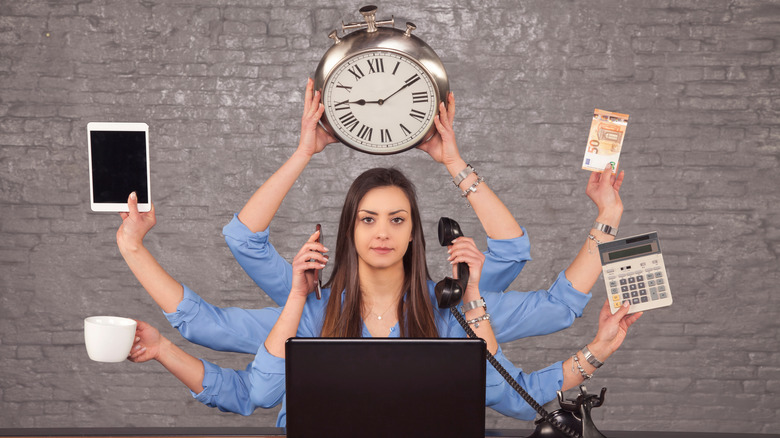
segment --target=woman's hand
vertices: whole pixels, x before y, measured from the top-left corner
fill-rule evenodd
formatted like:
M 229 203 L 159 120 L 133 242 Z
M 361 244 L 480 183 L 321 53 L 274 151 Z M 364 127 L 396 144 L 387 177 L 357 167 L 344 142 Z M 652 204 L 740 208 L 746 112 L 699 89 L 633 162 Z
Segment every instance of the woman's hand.
M 323 127 L 319 125 L 319 121 L 324 112 L 324 105 L 320 102 L 321 98 L 320 91 L 314 91 L 313 79 L 308 79 L 305 94 L 304 110 L 301 123 L 301 135 L 298 150 L 310 156 L 323 150 L 326 145 L 338 142 L 338 140 L 326 131 Z
M 143 321 L 136 321 L 137 325 L 136 329 L 135 340 L 127 360 L 138 363 L 159 359 L 160 354 L 160 347 L 165 339 L 156 328 Z
M 153 203 L 149 212 L 139 212 L 137 206 L 138 202 L 136 192 L 132 192 L 128 199 L 128 206 L 129 212 L 119 212 L 123 222 L 117 232 L 117 243 L 121 251 L 128 250 L 132 250 L 142 246 L 143 239 L 148 232 L 156 223 L 155 209 Z
M 485 260 L 485 256 L 477 247 L 473 239 L 466 237 L 458 237 L 448 248 L 449 255 L 448 260 L 453 266 L 453 275 L 457 277 L 457 263 L 466 263 L 469 268 L 469 279 L 463 299 L 464 302 L 472 301 L 479 298 L 479 283 L 482 267 Z
M 595 338 L 589 346 L 590 351 L 595 355 L 597 359 L 603 362 L 619 348 L 627 335 L 628 328 L 642 316 L 643 312 L 639 312 L 629 315 L 628 312 L 630 307 L 627 302 L 614 314 L 611 313 L 608 299 L 601 310 L 599 317 L 599 328 Z
M 447 99 L 447 106 L 442 101 L 439 106 L 439 114 L 433 118 L 436 129 L 436 133 L 428 140 L 417 147 L 429 154 L 434 160 L 447 166 L 453 164 L 459 164 L 462 160 L 457 147 L 453 126 L 455 111 L 455 101 L 453 93 L 449 92 Z
M 596 205 L 599 211 L 599 216 L 608 215 L 612 216 L 617 215 L 622 215 L 623 209 L 623 205 L 619 195 L 619 191 L 624 178 L 624 172 L 620 171 L 617 175 L 613 175 L 611 167 L 608 166 L 603 172 L 591 172 L 591 174 L 586 189 L 586 194 Z
M 323 269 L 328 261 L 328 256 L 324 254 L 329 250 L 323 244 L 317 241 L 321 232 L 318 230 L 313 233 L 294 258 L 292 264 L 292 283 L 290 296 L 305 297 L 313 291 L 318 278 L 318 270 Z

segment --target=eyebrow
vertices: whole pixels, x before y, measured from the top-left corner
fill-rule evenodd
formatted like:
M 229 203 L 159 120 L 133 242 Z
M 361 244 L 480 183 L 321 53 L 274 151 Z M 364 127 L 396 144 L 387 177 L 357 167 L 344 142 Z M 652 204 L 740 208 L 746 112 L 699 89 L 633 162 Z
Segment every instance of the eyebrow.
M 358 211 L 361 212 L 363 212 L 374 215 L 378 215 L 378 213 L 369 210 L 363 209 L 362 209 Z M 397 214 L 401 212 L 404 212 L 409 213 L 404 209 L 398 209 L 400 210 L 393 211 L 388 214 L 392 215 Z

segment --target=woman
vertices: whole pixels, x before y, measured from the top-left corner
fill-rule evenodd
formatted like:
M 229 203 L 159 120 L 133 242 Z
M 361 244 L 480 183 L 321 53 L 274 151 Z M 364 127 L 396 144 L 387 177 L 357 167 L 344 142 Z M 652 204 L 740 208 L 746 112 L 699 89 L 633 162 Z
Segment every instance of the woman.
M 313 156 L 334 139 L 317 124 L 324 110 L 310 80 L 307 85 L 299 146 L 287 162 L 262 184 L 240 212 L 223 230 L 227 243 L 239 263 L 256 283 L 279 305 L 284 305 L 291 286 L 292 266 L 278 254 L 269 240 L 269 225 L 285 196 Z M 499 343 L 523 337 L 548 334 L 569 327 L 575 318 L 580 316 L 590 297 L 589 292 L 601 273 L 601 264 L 594 243 L 587 238 L 568 269 L 560 273 L 550 288 L 529 293 L 509 293 L 501 297 L 500 308 L 507 311 L 493 315 Z M 259 323 L 253 320 L 252 314 L 233 309 L 221 309 L 204 302 L 185 287 L 170 295 L 151 294 L 165 312 L 170 322 L 190 341 L 217 350 L 253 353 L 260 347 L 266 327 L 257 332 L 248 328 Z M 466 198 L 479 218 L 488 236 L 488 250 L 483 268 L 481 288 L 485 290 L 504 291 L 530 258 L 528 236 L 486 182 L 482 181 Z M 458 151 L 452 126 L 455 112 L 454 97 L 450 94 L 447 106 L 441 105 L 440 114 L 434 121 L 437 131 L 435 136 L 420 147 L 438 162 L 443 163 L 452 177 L 457 177 L 466 166 Z M 600 173 L 593 172 L 585 191 L 598 208 L 596 223 L 604 223 L 617 230 L 623 209 L 619 194 L 624 174 L 602 178 Z M 460 190 L 475 186 L 479 177 L 474 173 L 468 173 L 465 178 L 458 178 Z M 590 232 L 598 241 L 610 241 L 615 237 L 593 228 Z M 513 311 L 521 307 L 536 308 L 536 312 L 519 315 Z
M 353 337 L 389 336 L 394 337 L 464 337 L 465 333 L 447 309 L 438 309 L 424 261 L 424 240 L 414 190 L 410 182 L 395 169 L 371 169 L 357 178 L 347 194 L 340 221 L 333 277 L 323 292 L 323 301 L 310 296 L 316 277 L 313 270 L 323 268 L 328 261 L 314 233 L 293 260 L 293 280 L 288 302 L 279 315 L 268 314 L 275 324 L 252 364 L 244 371 L 216 369 L 209 365 L 199 368 L 196 358 L 186 358 L 145 324 L 139 324 L 138 339 L 131 356 L 134 361 L 158 360 L 188 386 L 204 404 L 247 415 L 258 407 L 273 406 L 284 398 L 284 342 L 291 336 L 315 337 L 320 336 Z M 541 404 L 553 399 L 557 390 L 570 388 L 582 382 L 583 375 L 566 371 L 575 367 L 571 358 L 534 373 L 525 373 L 515 368 L 501 355 L 486 312 L 490 307 L 477 306 L 464 312 L 477 335 L 486 340 L 488 347 Z M 483 257 L 470 238 L 459 238 L 453 248 L 452 263 L 468 263 L 471 273 L 463 299 L 464 303 L 475 302 L 482 296 L 489 303 L 499 292 L 480 292 L 479 285 Z M 490 367 L 486 389 L 487 404 L 506 414 L 525 419 L 533 418 L 534 413 Z M 627 328 L 638 316 L 624 318 L 627 308 L 612 317 L 607 309 L 596 339 L 588 347 L 598 359 L 605 360 L 621 344 L 626 332 L 618 330 L 621 324 Z M 285 426 L 286 416 L 284 407 L 277 422 L 278 426 Z

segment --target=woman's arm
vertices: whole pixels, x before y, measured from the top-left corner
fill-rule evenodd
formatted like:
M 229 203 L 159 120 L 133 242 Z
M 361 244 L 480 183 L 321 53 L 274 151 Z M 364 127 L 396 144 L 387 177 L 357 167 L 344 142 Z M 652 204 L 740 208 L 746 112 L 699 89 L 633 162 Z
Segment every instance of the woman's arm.
M 265 347 L 271 355 L 281 358 L 285 358 L 285 344 L 288 339 L 296 335 L 308 294 L 312 292 L 317 281 L 316 270 L 324 268 L 328 258 L 318 251 L 319 246 L 316 242 L 320 231 L 316 231 L 307 241 L 293 260 L 292 269 L 293 274 L 292 285 L 287 303 L 265 342 Z
M 324 111 L 324 107 L 320 101 L 320 90 L 313 91 L 313 81 L 309 79 L 306 86 L 304 108 L 301 124 L 301 135 L 298 147 L 291 157 L 267 180 L 261 185 L 238 214 L 238 217 L 253 233 L 267 229 L 283 200 L 314 154 L 322 151 L 327 144 L 338 142 L 335 138 L 325 131 L 318 123 Z
M 154 360 L 160 363 L 192 391 L 197 393 L 203 391 L 204 366 L 200 360 L 190 355 L 161 335 L 158 330 L 147 323 L 142 321 L 137 321 L 136 337 L 128 359 L 133 362 L 139 363 Z
M 596 222 L 612 227 L 617 232 L 623 212 L 623 205 L 619 195 L 619 191 L 624 179 L 624 174 L 622 170 L 616 177 L 612 172 L 609 166 L 604 172 L 591 172 L 586 189 L 586 195 L 596 204 L 598 211 Z M 575 258 L 566 270 L 566 277 L 579 292 L 588 293 L 602 273 L 601 262 L 596 240 L 602 242 L 612 241 L 616 237 L 591 227 L 589 234 L 594 238 L 585 237 L 583 244 Z
M 487 182 L 483 181 L 476 186 L 476 191 L 470 193 L 467 198 L 478 217 L 488 237 L 495 239 L 510 239 L 524 235 L 522 229 L 506 206 L 490 188 Z M 449 93 L 446 105 L 440 102 L 439 113 L 434 119 L 437 132 L 431 139 L 418 147 L 427 153 L 436 161 L 443 164 L 454 180 L 460 172 L 466 170 L 466 161 L 461 158 L 456 142 L 453 127 L 453 121 L 455 113 L 455 101 L 453 93 Z M 475 173 L 469 173 L 458 185 L 457 189 L 462 191 L 471 187 L 476 183 L 478 178 Z
M 148 232 L 156 223 L 155 209 L 153 204 L 149 212 L 139 213 L 137 206 L 137 197 L 135 191 L 129 195 L 128 204 L 129 212 L 120 214 L 123 221 L 117 232 L 117 244 L 122 255 L 128 266 L 144 288 L 164 312 L 174 312 L 181 301 L 183 296 L 183 288 L 174 278 L 163 269 L 152 255 L 143 245 L 143 239 Z

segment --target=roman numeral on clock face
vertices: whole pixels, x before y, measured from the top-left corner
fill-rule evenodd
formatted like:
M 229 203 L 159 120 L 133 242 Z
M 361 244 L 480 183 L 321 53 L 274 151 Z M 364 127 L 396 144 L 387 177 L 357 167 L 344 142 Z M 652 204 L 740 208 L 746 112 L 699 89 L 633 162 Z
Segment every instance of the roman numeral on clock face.
M 422 121 L 425 117 L 425 113 L 414 109 L 412 109 L 409 115 L 419 121 Z
M 380 132 L 381 136 L 381 140 L 383 143 L 387 143 L 392 142 L 392 140 L 388 129 L 381 129 Z
M 417 74 L 416 74 L 411 77 L 405 80 L 406 85 L 409 86 L 410 86 L 419 80 L 420 80 L 420 76 Z
M 412 99 L 413 103 L 423 103 L 428 102 L 428 93 L 423 91 L 424 92 L 413 92 L 412 95 Z
M 373 129 L 365 125 L 360 128 L 360 129 L 358 133 L 358 137 L 362 139 L 370 142 L 372 137 Z
M 347 92 L 351 92 L 352 87 L 346 86 L 340 83 L 340 82 L 336 84 L 337 89 L 338 88 L 341 88 L 347 91 Z
M 359 68 L 360 67 L 356 65 L 351 68 L 347 70 L 353 75 L 354 75 L 356 80 L 358 80 L 365 76 L 361 69 Z
M 359 123 L 359 122 L 352 113 L 353 112 L 348 112 L 350 113 L 345 114 L 339 118 L 342 124 L 352 132 L 354 129 Z
M 348 110 L 350 109 L 349 103 L 349 99 L 344 101 L 335 103 L 334 108 L 335 111 Z
M 406 135 L 411 134 L 411 131 L 402 124 L 399 124 L 399 125 L 401 129 L 405 136 Z
M 367 60 L 369 68 L 369 73 L 384 72 L 384 68 L 383 59 L 381 58 L 373 58 L 375 59 L 371 59 Z

